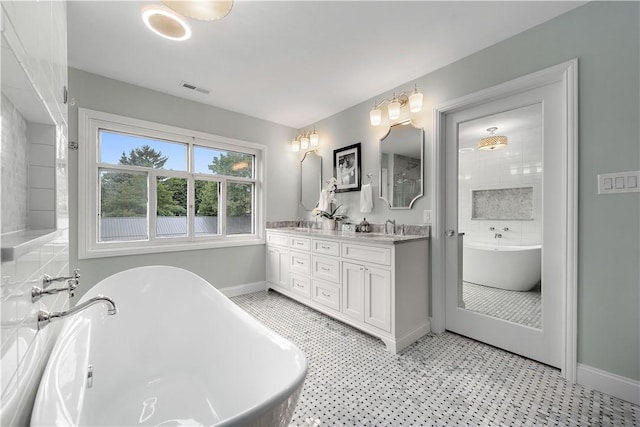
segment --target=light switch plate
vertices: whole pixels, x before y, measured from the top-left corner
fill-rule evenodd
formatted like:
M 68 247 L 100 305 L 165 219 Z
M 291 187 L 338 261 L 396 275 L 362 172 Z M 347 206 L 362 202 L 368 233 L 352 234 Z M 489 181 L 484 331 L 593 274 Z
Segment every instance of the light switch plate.
M 623 172 L 604 174 L 598 174 L 598 194 L 606 194 L 623 193 L 640 192 L 640 171 L 626 171 L 628 172 Z

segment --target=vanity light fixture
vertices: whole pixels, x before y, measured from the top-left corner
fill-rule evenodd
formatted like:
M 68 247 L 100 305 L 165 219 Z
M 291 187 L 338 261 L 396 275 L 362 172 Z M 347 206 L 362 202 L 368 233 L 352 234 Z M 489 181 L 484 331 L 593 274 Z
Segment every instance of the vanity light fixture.
M 507 137 L 502 135 L 494 135 L 494 132 L 499 129 L 496 127 L 491 127 L 486 129 L 491 135 L 487 137 L 481 139 L 477 146 L 478 150 L 490 151 L 506 147 L 508 143 Z
M 381 124 L 382 120 L 382 110 L 379 108 L 386 102 L 388 103 L 387 108 L 388 116 L 390 120 L 396 120 L 400 118 L 401 112 L 401 108 L 408 104 L 409 106 L 410 112 L 414 113 L 422 111 L 423 99 L 423 94 L 417 91 L 417 84 L 415 84 L 413 92 L 408 97 L 406 92 L 401 92 L 397 97 L 394 91 L 392 99 L 384 99 L 379 102 L 376 101 L 372 110 L 370 110 L 370 122 L 372 126 L 377 126 Z
M 318 147 L 319 143 L 319 135 L 314 127 L 313 131 L 306 131 L 296 136 L 296 137 L 291 143 L 291 147 L 292 151 L 297 152 L 301 150 L 306 150 L 310 147 L 314 148 Z
M 186 19 L 168 8 L 160 6 L 153 6 L 142 9 L 142 18 L 145 24 L 150 30 L 164 38 L 177 41 L 183 41 L 189 39 L 192 33 L 189 25 Z

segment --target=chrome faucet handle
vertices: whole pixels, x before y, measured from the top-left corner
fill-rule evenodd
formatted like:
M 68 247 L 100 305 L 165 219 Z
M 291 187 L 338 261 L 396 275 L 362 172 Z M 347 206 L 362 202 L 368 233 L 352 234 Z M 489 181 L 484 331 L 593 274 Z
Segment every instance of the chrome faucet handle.
M 75 290 L 79 284 L 79 278 L 75 278 L 67 280 L 68 288 L 70 292 Z
M 507 231 L 509 231 L 509 227 L 504 227 L 502 230 L 506 232 Z
M 66 291 L 69 293 L 69 297 L 71 298 L 75 296 L 75 290 L 79 283 L 79 275 L 75 270 L 76 275 L 72 278 L 67 278 L 67 286 L 59 288 L 50 288 L 48 289 L 44 287 L 33 286 L 31 290 L 31 295 L 32 303 L 34 303 L 41 299 L 45 295 L 51 295 Z
M 495 227 L 492 226 L 487 229 L 490 231 L 495 231 Z
M 73 276 L 69 276 L 67 277 L 63 276 L 57 277 L 53 277 L 47 274 L 44 274 L 42 280 L 42 285 L 45 290 L 47 286 L 51 285 L 51 283 L 61 281 L 67 281 L 72 280 L 78 283 L 80 278 L 79 269 L 75 268 L 73 272 Z

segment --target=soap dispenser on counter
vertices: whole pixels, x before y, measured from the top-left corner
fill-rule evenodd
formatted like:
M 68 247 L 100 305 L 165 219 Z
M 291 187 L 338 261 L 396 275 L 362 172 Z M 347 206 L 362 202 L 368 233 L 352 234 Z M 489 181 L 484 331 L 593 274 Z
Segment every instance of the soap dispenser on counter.
M 360 223 L 358 227 L 358 231 L 365 233 L 371 231 L 371 226 L 369 222 L 368 222 L 365 217 Z

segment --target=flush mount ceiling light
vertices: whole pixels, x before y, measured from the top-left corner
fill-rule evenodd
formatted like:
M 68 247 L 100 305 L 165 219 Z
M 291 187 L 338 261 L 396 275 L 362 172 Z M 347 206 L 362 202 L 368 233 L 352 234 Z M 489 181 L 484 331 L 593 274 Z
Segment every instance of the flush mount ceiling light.
M 292 151 L 297 152 L 301 149 L 306 150 L 311 146 L 314 150 L 319 144 L 319 136 L 315 128 L 310 132 L 306 131 L 296 136 L 296 137 L 291 143 L 291 147 Z
M 507 137 L 499 135 L 494 135 L 494 132 L 499 128 L 495 127 L 491 127 L 486 129 L 491 135 L 487 137 L 481 139 L 477 146 L 478 150 L 489 151 L 498 149 L 503 148 L 507 146 Z
M 210 21 L 220 19 L 226 16 L 231 10 L 233 6 L 233 0 L 217 0 L 205 1 L 207 0 L 193 1 L 181 0 L 179 1 L 162 1 L 165 5 L 183 16 L 199 20 Z
M 419 112 L 422 110 L 423 98 L 423 94 L 417 91 L 417 84 L 416 84 L 412 93 L 408 97 L 405 92 L 401 92 L 397 97 L 394 92 L 391 100 L 387 99 L 374 103 L 374 108 L 370 112 L 370 122 L 372 126 L 377 126 L 381 124 L 382 118 L 382 111 L 380 108 L 386 101 L 388 104 L 387 108 L 389 119 L 393 121 L 399 119 L 401 114 L 401 108 L 408 104 L 409 104 L 409 108 L 412 113 Z
M 189 39 L 192 33 L 190 27 L 185 18 L 181 16 L 169 9 L 161 6 L 159 7 L 154 6 L 143 9 L 142 16 L 144 23 L 150 30 L 159 35 L 170 40 L 181 41 Z

